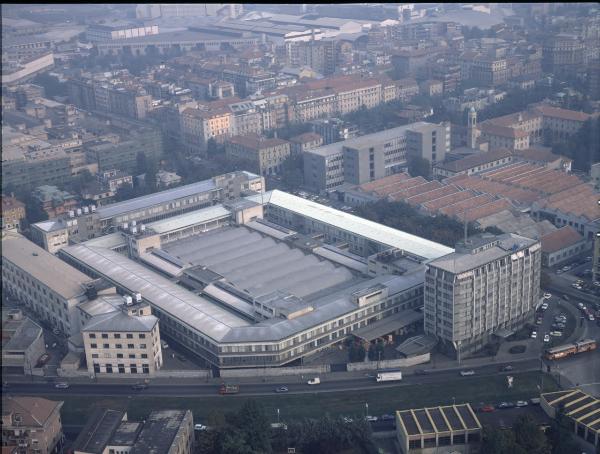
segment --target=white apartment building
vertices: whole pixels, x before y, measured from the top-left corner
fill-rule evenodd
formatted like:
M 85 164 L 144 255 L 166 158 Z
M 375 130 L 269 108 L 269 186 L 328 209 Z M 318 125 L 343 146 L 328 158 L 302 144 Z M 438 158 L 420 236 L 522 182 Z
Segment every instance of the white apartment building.
M 459 243 L 455 252 L 436 259 L 427 264 L 424 299 L 425 333 L 435 335 L 444 351 L 459 359 L 482 349 L 488 342 L 505 337 L 520 328 L 532 318 L 539 299 L 541 264 L 541 242 L 512 234 L 506 234 L 498 236 L 484 234 L 470 239 L 467 243 Z

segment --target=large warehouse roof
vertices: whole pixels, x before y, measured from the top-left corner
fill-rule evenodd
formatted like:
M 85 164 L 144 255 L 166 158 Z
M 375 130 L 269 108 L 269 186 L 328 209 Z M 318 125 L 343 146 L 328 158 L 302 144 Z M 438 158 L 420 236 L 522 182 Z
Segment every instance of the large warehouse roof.
M 267 203 L 322 222 L 388 246 L 398 248 L 427 259 L 434 259 L 452 253 L 453 249 L 443 245 L 360 217 L 277 190 L 274 190 L 259 196 L 252 196 L 248 198 L 260 203 L 262 199 Z

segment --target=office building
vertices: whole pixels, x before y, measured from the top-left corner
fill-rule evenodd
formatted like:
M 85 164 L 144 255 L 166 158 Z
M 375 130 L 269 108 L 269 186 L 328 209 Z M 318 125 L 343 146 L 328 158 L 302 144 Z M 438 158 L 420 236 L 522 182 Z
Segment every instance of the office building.
M 539 241 L 529 239 L 513 234 L 505 234 L 498 236 L 484 234 L 458 244 L 456 252 L 428 262 L 425 280 L 425 333 L 437 336 L 444 351 L 460 359 L 481 349 L 494 338 L 504 338 L 519 329 L 532 318 L 539 299 L 541 264 L 541 246 Z
M 18 446 L 19 452 L 49 454 L 62 451 L 63 437 L 60 411 L 63 405 L 63 401 L 54 401 L 39 397 L 3 396 L 2 401 L 2 446 Z
M 158 25 L 139 26 L 134 24 L 124 23 L 111 23 L 109 24 L 95 24 L 89 25 L 86 34 L 87 40 L 93 43 L 105 42 L 120 39 L 127 39 L 160 34 Z
M 104 311 L 96 307 L 92 311 L 97 312 L 87 320 L 82 330 L 86 358 L 89 374 L 126 374 L 132 376 L 139 374 L 146 377 L 151 377 L 161 368 L 163 363 L 158 322 L 157 318 L 151 314 L 151 309 L 149 305 L 134 300 L 135 296 L 126 295 L 121 299 L 121 303 L 113 306 L 109 303 L 105 303 L 112 307 Z M 79 309 L 89 313 L 92 308 L 86 307 Z M 118 299 L 118 294 L 111 299 Z M 96 306 L 100 305 L 92 302 Z
M 436 125 L 423 122 L 418 122 L 407 125 L 378 132 L 331 144 L 307 151 L 304 155 L 304 169 L 305 185 L 315 191 L 324 192 L 334 190 L 345 183 L 361 184 L 400 172 L 407 168 L 407 153 L 430 159 L 441 159 L 449 149 L 450 135 L 449 125 L 442 124 Z
M 76 307 L 78 303 L 86 300 L 86 285 L 90 283 L 92 279 L 75 269 L 53 255 L 17 233 L 6 233 L 2 239 L 2 288 L 4 292 L 22 303 L 42 320 L 67 335 L 76 335 L 80 332 L 79 313 Z

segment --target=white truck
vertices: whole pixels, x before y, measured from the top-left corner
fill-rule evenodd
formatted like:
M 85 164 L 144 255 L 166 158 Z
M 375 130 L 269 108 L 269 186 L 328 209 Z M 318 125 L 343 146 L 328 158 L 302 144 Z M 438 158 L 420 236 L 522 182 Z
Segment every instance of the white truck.
M 307 384 L 310 385 L 319 385 L 320 383 L 320 379 L 319 377 L 315 377 L 315 378 L 308 380 Z
M 398 381 L 402 380 L 402 373 L 403 372 L 395 370 L 397 371 L 381 371 L 377 373 L 376 380 L 377 382 Z

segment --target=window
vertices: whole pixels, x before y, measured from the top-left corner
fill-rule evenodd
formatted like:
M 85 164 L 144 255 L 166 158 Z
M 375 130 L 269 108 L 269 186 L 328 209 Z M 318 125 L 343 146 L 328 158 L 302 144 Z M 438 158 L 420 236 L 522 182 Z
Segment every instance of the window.
M 147 359 L 148 355 L 146 354 L 141 354 L 141 358 L 143 359 Z
M 130 354 L 127 356 L 131 359 L 135 359 L 136 355 L 134 354 Z
M 127 335 L 126 333 L 126 338 L 129 339 L 133 339 L 133 334 L 128 333 Z
M 113 372 L 112 368 L 112 364 L 106 364 L 106 373 L 111 373 Z
M 130 372 L 133 374 L 137 374 L 137 365 L 135 364 L 130 364 Z
M 117 357 L 118 359 L 122 359 L 123 358 L 123 354 L 121 353 L 117 353 Z
M 100 335 L 102 336 L 101 337 L 104 339 L 108 339 L 108 334 L 104 333 Z
M 100 365 L 97 363 L 93 363 L 94 372 L 96 373 L 100 373 Z
M 139 336 L 140 339 L 145 339 L 145 337 L 146 337 L 144 333 L 140 333 Z
M 96 338 L 96 334 L 94 333 L 90 333 L 89 336 L 89 338 L 94 339 Z
M 122 349 L 122 344 L 117 344 L 116 343 L 115 348 L 120 349 Z
M 128 344 L 128 348 L 127 346 L 128 349 L 134 349 L 134 347 L 135 349 L 134 344 Z
M 103 348 L 107 349 L 110 348 L 109 344 L 103 344 Z
M 125 369 L 124 364 L 118 364 L 118 372 L 121 373 L 125 373 Z
M 100 356 L 97 354 L 92 354 L 92 358 L 97 358 Z
M 145 344 L 140 344 L 140 348 L 143 349 L 147 348 L 147 345 Z
M 149 365 L 147 364 L 143 364 L 143 372 L 144 374 L 148 374 L 149 372 Z
M 97 344 L 93 343 L 89 345 L 91 346 L 89 347 L 93 348 L 97 348 Z
M 114 338 L 116 339 L 120 339 L 121 337 L 121 335 L 117 333 L 115 335 L 114 333 Z

